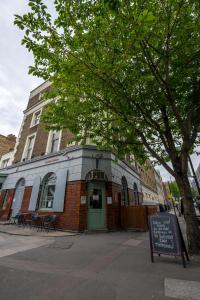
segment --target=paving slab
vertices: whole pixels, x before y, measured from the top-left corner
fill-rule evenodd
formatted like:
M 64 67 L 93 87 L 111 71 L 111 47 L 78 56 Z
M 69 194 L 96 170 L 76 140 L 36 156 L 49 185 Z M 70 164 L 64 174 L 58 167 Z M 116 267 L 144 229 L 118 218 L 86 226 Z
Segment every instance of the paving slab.
M 46 245 L 48 245 L 54 242 L 54 239 L 49 237 L 43 238 L 45 237 L 25 236 L 17 236 L 5 234 L 1 233 L 0 238 L 0 258 L 3 257 L 10 256 L 10 255 L 36 248 Z
M 182 280 L 170 278 L 166 278 L 165 281 L 165 295 L 169 297 L 172 297 L 176 299 L 191 300 L 199 300 L 200 298 L 200 282 L 196 281 Z

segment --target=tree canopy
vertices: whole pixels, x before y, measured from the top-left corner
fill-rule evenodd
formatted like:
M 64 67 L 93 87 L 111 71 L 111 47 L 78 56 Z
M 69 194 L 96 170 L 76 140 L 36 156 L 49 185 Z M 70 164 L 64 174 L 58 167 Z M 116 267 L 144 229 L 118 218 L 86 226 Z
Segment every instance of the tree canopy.
M 175 177 L 182 196 L 184 200 L 185 215 L 190 249 L 196 251 L 200 249 L 200 235 L 197 222 L 194 218 L 194 209 L 192 201 L 192 194 L 187 175 L 188 167 L 188 155 L 199 142 L 200 120 L 200 15 L 200 3 L 196 0 L 84 0 L 54 0 L 55 11 L 53 17 L 42 0 L 29 0 L 30 11 L 22 16 L 16 15 L 15 23 L 24 33 L 23 44 L 33 53 L 35 61 L 34 65 L 30 67 L 30 73 L 52 82 L 52 90 L 45 96 L 59 100 L 49 105 L 43 118 L 47 128 L 68 128 L 75 134 L 77 139 L 82 140 L 88 136 L 101 147 L 111 149 L 120 156 L 131 153 L 139 160 L 144 160 L 149 156 L 159 162 Z M 166 163 L 171 160 L 172 166 Z
M 35 59 L 35 65 L 29 68 L 31 73 L 52 82 L 54 95 L 59 97 L 57 104 L 50 105 L 44 119 L 48 128 L 54 126 L 67 128 L 76 134 L 78 138 L 83 138 L 86 130 L 95 142 L 103 147 L 111 147 L 119 153 L 133 152 L 138 158 L 144 158 L 147 153 L 163 164 L 173 176 L 173 170 L 165 163 L 170 159 L 192 149 L 196 141 L 198 144 L 198 134 L 200 123 L 200 95 L 199 70 L 200 52 L 199 48 L 200 40 L 200 34 L 199 1 L 182 1 L 178 0 L 158 1 L 127 1 L 123 0 L 87 1 L 66 1 L 58 0 L 54 1 L 57 14 L 56 18 L 52 18 L 42 0 L 30 0 L 29 5 L 32 11 L 22 16 L 16 16 L 15 21 L 19 28 L 25 31 L 23 42 L 29 50 L 33 52 Z
M 171 182 L 169 183 L 170 191 L 172 195 L 175 199 L 179 198 L 181 196 L 180 193 L 179 189 L 177 185 L 176 181 Z

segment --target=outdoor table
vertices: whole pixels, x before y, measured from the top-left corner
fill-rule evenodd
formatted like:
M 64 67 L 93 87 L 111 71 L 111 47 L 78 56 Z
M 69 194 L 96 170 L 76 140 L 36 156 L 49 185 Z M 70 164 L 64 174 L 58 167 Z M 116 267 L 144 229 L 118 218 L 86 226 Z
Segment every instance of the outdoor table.
M 21 213 L 22 217 L 22 222 L 24 223 L 22 223 L 24 226 L 29 224 L 30 226 L 32 221 L 31 215 L 32 217 L 32 213 L 28 212 L 24 212 L 26 213 Z
M 40 215 L 36 216 L 38 217 L 38 224 L 39 222 L 38 230 L 41 229 L 41 232 L 44 227 L 44 223 L 45 219 L 49 217 L 49 215 Z

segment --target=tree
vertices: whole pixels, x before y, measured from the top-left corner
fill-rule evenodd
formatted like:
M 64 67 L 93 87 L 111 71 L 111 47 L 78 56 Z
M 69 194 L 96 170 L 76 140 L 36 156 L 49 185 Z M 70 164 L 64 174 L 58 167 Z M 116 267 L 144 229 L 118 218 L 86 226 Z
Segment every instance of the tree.
M 176 181 L 171 182 L 169 184 L 170 190 L 174 198 L 176 199 L 180 197 L 180 192 L 177 184 Z
M 57 103 L 49 105 L 43 118 L 48 128 L 67 128 L 74 132 L 79 140 L 83 140 L 86 134 L 101 147 L 111 149 L 122 156 L 129 153 L 133 153 L 137 159 L 142 161 L 149 157 L 162 164 L 171 175 L 175 177 L 183 200 L 190 252 L 195 253 L 200 253 L 200 233 L 195 216 L 191 190 L 187 175 L 188 167 L 188 155 L 199 141 L 200 117 L 200 81 L 199 72 L 200 52 L 199 48 L 200 40 L 200 8 L 199 1 L 168 0 L 164 1 L 156 0 L 145 1 L 119 0 L 74 0 L 68 1 L 54 0 L 55 12 L 53 18 L 41 0 L 29 0 L 30 11 L 22 16 L 16 15 L 15 23 L 24 33 L 23 44 L 33 53 L 35 60 L 34 66 L 30 66 L 30 73 L 51 81 L 53 87 L 46 97 L 57 97 Z M 170 160 L 172 167 L 168 164 Z

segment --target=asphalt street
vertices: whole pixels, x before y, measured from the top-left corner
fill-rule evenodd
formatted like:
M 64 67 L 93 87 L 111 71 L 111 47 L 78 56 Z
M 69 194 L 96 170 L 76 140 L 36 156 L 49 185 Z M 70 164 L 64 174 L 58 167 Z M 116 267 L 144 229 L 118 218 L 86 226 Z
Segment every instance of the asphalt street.
M 185 270 L 182 266 L 180 258 L 168 257 L 160 257 L 156 258 L 155 263 L 151 263 L 150 256 L 148 233 L 122 232 L 112 232 L 108 233 L 82 234 L 81 235 L 52 238 L 23 236 L 12 236 L 0 233 L 0 300 L 27 300 L 34 299 L 41 300 L 50 299 L 91 300 L 127 300 L 131 299 L 144 300 L 153 299 L 157 300 L 168 299 L 191 299 L 195 300 L 200 299 L 200 262 L 197 258 L 192 260 Z

